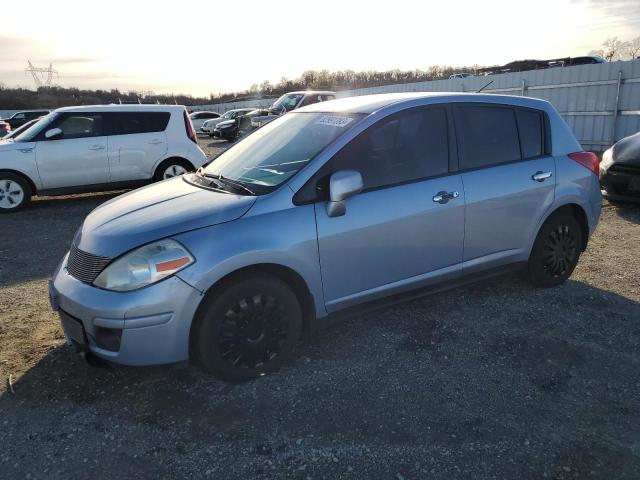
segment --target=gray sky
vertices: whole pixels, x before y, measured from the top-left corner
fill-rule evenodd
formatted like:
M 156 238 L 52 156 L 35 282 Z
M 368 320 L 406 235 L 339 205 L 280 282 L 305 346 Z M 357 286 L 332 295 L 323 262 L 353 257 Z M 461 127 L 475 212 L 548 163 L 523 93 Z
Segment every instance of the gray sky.
M 63 86 L 152 90 L 159 93 L 189 93 L 197 95 L 245 89 L 266 79 L 276 82 L 283 76 L 294 77 L 309 69 L 350 70 L 424 69 L 433 64 L 447 65 L 500 64 L 517 59 L 585 55 L 612 35 L 626 40 L 640 35 L 640 0 L 489 0 L 409 1 L 405 0 L 356 2 L 328 0 L 320 3 L 285 0 L 230 2 L 215 8 L 211 2 L 110 1 L 98 2 L 60 0 L 56 2 L 8 2 L 0 16 L 0 81 L 6 85 L 33 87 L 33 80 L 24 73 L 28 58 L 38 67 L 52 62 L 61 75 L 55 82 Z

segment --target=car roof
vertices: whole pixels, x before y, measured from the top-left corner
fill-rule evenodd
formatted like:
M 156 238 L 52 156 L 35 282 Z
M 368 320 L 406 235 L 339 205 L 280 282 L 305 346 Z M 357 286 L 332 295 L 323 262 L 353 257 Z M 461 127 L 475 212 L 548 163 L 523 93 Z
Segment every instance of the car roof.
M 57 112 L 94 112 L 98 111 L 115 112 L 129 112 L 133 111 L 137 112 L 142 111 L 160 111 L 165 112 L 170 111 L 181 112 L 185 110 L 185 107 L 181 105 L 172 105 L 128 104 L 116 104 L 112 105 L 95 105 L 81 106 L 65 107 L 54 110 Z
M 423 100 L 423 104 L 453 102 L 483 102 L 522 106 L 543 109 L 549 104 L 545 101 L 528 97 L 488 94 L 448 92 L 415 92 L 413 93 L 395 93 L 366 95 L 326 101 L 306 106 L 296 110 L 298 112 L 328 112 L 355 113 L 370 114 L 385 107 L 404 103 L 415 104 L 417 100 Z

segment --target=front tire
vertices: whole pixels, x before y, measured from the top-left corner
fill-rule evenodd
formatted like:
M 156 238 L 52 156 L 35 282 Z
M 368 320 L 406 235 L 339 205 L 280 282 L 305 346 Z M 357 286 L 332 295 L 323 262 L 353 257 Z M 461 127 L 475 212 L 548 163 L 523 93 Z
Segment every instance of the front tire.
M 542 226 L 535 241 L 528 263 L 528 269 L 529 277 L 534 286 L 545 288 L 557 286 L 563 283 L 570 277 L 578 262 L 583 242 L 583 235 L 581 226 L 573 216 L 566 212 L 560 212 L 551 216 Z
M 30 201 L 33 193 L 30 184 L 22 176 L 9 172 L 0 172 L 0 213 L 8 213 L 18 211 L 24 208 Z
M 302 309 L 296 296 L 286 284 L 276 277 L 264 274 L 237 278 L 233 283 L 228 282 L 205 299 L 196 316 L 193 340 L 194 355 L 202 367 L 219 378 L 231 382 L 242 382 L 270 373 L 278 369 L 291 355 L 302 333 Z

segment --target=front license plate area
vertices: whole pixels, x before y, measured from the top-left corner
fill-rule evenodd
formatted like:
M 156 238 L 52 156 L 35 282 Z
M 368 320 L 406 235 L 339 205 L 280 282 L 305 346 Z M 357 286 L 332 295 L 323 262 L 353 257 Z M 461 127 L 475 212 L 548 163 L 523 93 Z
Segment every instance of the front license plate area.
M 73 342 L 79 345 L 84 346 L 87 344 L 85 332 L 83 324 L 78 320 L 70 316 L 64 312 L 60 310 L 59 313 L 63 329 L 66 337 Z

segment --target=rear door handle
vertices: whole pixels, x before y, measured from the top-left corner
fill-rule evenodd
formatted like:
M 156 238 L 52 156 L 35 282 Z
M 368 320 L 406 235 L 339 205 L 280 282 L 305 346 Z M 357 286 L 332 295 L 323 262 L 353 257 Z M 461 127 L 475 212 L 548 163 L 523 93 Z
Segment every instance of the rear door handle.
M 441 191 L 436 194 L 436 195 L 432 197 L 433 202 L 441 204 L 445 204 L 450 200 L 455 199 L 459 197 L 459 192 L 456 191 L 452 192 Z
M 106 149 L 105 148 L 105 147 L 101 145 L 93 145 L 87 148 L 90 150 L 97 151 Z
M 552 176 L 552 172 L 545 172 L 539 171 L 532 175 L 532 179 L 538 182 L 542 182 L 551 177 Z
M 154 139 L 148 142 L 148 143 L 152 145 L 156 145 L 164 143 L 163 141 L 156 139 Z

